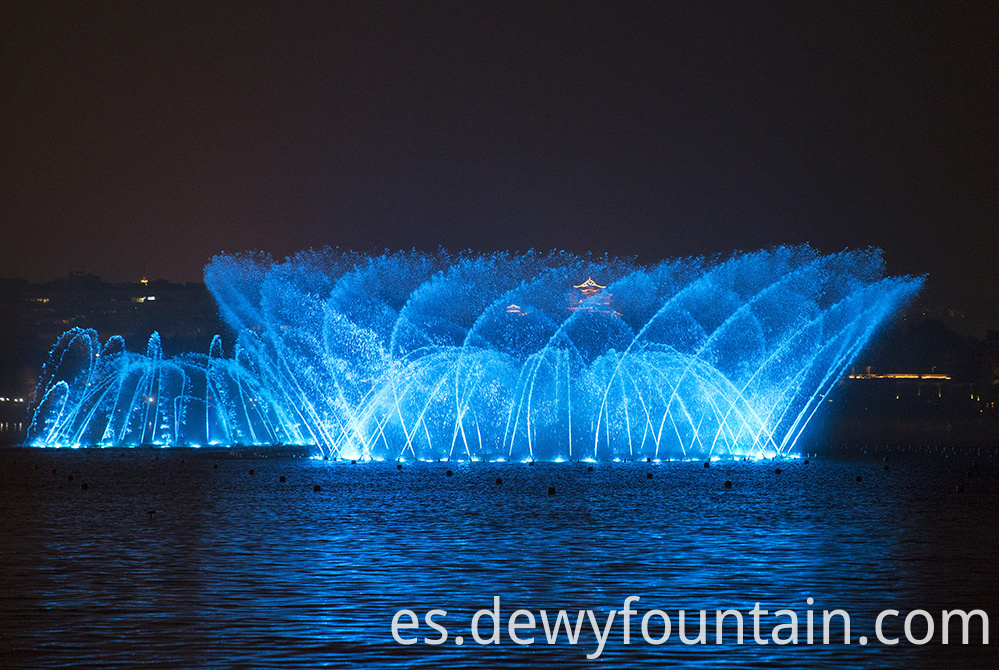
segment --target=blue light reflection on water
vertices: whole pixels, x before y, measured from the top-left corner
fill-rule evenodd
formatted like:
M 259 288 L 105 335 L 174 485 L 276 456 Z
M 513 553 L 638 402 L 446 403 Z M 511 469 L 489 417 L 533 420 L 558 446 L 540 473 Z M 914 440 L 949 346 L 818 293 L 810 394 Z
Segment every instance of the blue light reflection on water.
M 543 664 L 581 667 L 595 644 L 591 635 L 578 645 L 516 647 L 509 640 L 488 649 L 471 643 L 467 622 L 497 594 L 505 617 L 515 609 L 596 609 L 602 618 L 630 595 L 642 596 L 638 609 L 709 609 L 709 638 L 713 643 L 715 609 L 794 608 L 803 622 L 809 595 L 816 611 L 843 607 L 853 616 L 853 638 L 873 633 L 873 618 L 880 609 L 984 608 L 996 616 L 997 472 L 994 459 L 981 457 L 977 478 L 965 479 L 971 460 L 930 455 L 894 461 L 887 472 L 880 461 L 782 462 L 779 476 L 770 462 L 597 464 L 591 473 L 585 463 L 405 463 L 336 463 L 287 457 L 257 458 L 203 450 L 0 450 L 0 621 L 0 654 L 6 667 L 71 667 L 85 662 L 105 667 L 359 667 L 518 667 Z M 955 667 L 995 661 L 994 646 L 910 646 L 684 646 L 678 642 L 675 616 L 671 640 L 661 648 L 643 644 L 635 621 L 632 646 L 623 646 L 617 622 L 600 662 L 601 667 L 725 664 L 741 667 Z M 390 638 L 390 617 L 401 607 L 449 610 L 445 623 L 468 641 L 463 647 L 399 646 Z M 967 486 L 964 494 L 953 493 L 956 480 Z

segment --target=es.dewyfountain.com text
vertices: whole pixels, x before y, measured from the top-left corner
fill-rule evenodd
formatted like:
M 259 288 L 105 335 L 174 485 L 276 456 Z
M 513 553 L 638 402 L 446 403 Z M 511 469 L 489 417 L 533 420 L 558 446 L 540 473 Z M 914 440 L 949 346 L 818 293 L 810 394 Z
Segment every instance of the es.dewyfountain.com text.
M 621 608 L 604 611 L 587 610 L 502 609 L 500 596 L 494 596 L 491 607 L 476 611 L 469 619 L 439 608 L 418 612 L 413 609 L 399 609 L 393 616 L 390 629 L 394 640 L 400 645 L 462 645 L 469 641 L 478 645 L 511 644 L 521 646 L 540 644 L 588 645 L 586 659 L 595 660 L 603 654 L 613 633 L 615 643 L 659 646 L 672 641 L 686 645 L 723 644 L 791 645 L 840 644 L 922 645 L 935 641 L 941 644 L 989 644 L 989 616 L 981 609 L 950 609 L 934 613 L 921 609 L 904 612 L 894 609 L 882 609 L 875 618 L 872 639 L 865 635 L 852 636 L 850 613 L 842 609 L 807 610 L 800 613 L 791 609 L 766 610 L 757 602 L 752 609 L 681 610 L 643 609 L 639 606 L 640 596 L 627 596 Z M 806 602 L 810 607 L 815 601 L 809 597 Z

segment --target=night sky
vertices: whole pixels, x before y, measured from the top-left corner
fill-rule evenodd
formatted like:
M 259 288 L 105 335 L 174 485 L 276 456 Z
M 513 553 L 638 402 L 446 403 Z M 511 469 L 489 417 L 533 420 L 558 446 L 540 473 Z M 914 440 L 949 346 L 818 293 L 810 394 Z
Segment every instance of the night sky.
M 796 2 L 778 3 L 469 2 L 468 3 L 5 2 L 0 10 L 0 276 L 45 280 L 82 270 L 113 281 L 153 278 L 200 282 L 204 264 L 218 251 L 264 250 L 279 258 L 303 248 L 327 245 L 356 249 L 562 249 L 637 256 L 640 261 L 807 242 L 826 252 L 869 246 L 884 248 L 890 273 L 930 274 L 927 297 L 941 306 L 964 310 L 977 327 L 999 328 L 999 146 L 999 4 Z

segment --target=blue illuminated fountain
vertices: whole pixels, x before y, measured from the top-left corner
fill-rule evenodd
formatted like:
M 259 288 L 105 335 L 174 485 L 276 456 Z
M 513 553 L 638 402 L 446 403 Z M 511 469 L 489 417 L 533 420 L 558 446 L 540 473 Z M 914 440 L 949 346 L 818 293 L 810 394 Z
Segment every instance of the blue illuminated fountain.
M 687 257 L 644 267 L 627 260 L 556 253 L 432 254 L 409 252 L 370 256 L 327 249 L 303 252 L 280 263 L 256 254 L 218 255 L 206 269 L 206 281 L 239 341 L 234 357 L 224 358 L 217 338 L 208 354 L 165 358 L 154 333 L 144 354 L 128 352 L 118 336 L 101 345 L 94 331 L 74 329 L 60 337 L 41 380 L 28 442 L 36 446 L 312 444 L 325 455 L 349 458 L 457 459 L 690 458 L 788 455 L 827 393 L 885 318 L 914 297 L 923 282 L 919 277 L 886 277 L 879 250 L 823 255 L 803 245 L 735 255 L 723 260 Z

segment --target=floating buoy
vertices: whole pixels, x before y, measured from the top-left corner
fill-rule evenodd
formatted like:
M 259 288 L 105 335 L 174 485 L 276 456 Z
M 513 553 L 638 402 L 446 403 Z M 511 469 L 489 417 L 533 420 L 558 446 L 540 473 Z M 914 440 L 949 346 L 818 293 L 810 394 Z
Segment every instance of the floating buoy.
M 67 477 L 67 481 L 73 481 L 74 477 L 72 474 L 69 474 Z
M 396 467 L 397 470 L 402 470 L 403 468 L 404 467 L 400 464 L 397 464 Z
M 547 494 L 550 495 L 555 495 L 555 487 L 550 485 L 547 489 Z
M 706 462 L 708 461 L 704 462 L 704 466 L 705 468 L 709 468 L 710 466 L 710 462 Z
M 286 482 L 286 476 L 283 475 L 279 477 L 279 482 L 283 483 Z
M 502 479 L 498 477 L 495 480 L 495 484 L 497 485 L 501 485 L 502 483 Z
M 889 471 L 889 467 L 886 463 L 886 465 L 884 465 L 884 471 Z
M 647 479 L 651 479 L 653 478 L 653 474 L 651 473 L 646 473 L 646 477 Z
M 535 464 L 534 460 L 530 460 L 532 461 L 529 461 L 529 466 L 532 466 L 532 468 Z
M 806 458 L 804 461 L 804 464 L 807 465 L 809 464 L 809 459 Z
M 593 466 L 588 466 L 587 468 L 587 472 L 593 472 L 594 470 Z
M 857 481 L 855 482 L 862 482 L 862 476 L 858 475 L 855 480 Z
M 726 480 L 724 483 L 724 487 L 727 489 L 731 489 L 732 487 L 732 483 L 730 480 Z
M 80 487 L 82 491 L 83 490 L 88 490 L 88 485 L 86 482 L 82 482 Z
M 249 469 L 248 472 L 249 475 L 253 475 L 255 474 L 255 470 L 253 469 Z
M 316 484 L 313 487 L 313 492 L 319 492 L 322 490 L 320 485 Z
M 955 487 L 955 492 L 958 493 L 962 493 L 966 490 L 965 489 L 964 485 L 958 483 Z
M 782 469 L 780 468 L 776 468 L 774 471 L 775 474 L 778 475 L 782 474 Z
M 356 465 L 356 460 L 351 460 L 351 464 L 354 465 Z
M 149 507 L 151 508 L 147 508 L 146 512 L 150 519 L 154 518 L 155 513 L 156 515 L 156 510 L 157 509 Z
M 454 476 L 452 470 L 448 469 L 445 474 L 448 477 Z
M 647 463 L 651 463 L 652 461 L 651 457 L 647 457 L 646 460 Z

